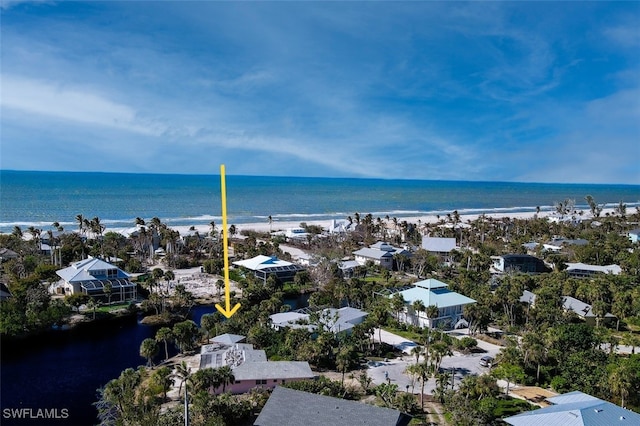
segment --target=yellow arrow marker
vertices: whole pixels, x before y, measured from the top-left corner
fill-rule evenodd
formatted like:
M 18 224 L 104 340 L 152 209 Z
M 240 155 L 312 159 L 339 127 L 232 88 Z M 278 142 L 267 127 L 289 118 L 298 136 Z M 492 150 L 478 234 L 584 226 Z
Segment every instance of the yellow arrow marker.
M 241 305 L 238 303 L 231 309 L 230 305 L 231 303 L 230 289 L 229 274 L 228 247 L 228 234 L 227 221 L 226 200 L 225 165 L 221 165 L 220 168 L 221 186 L 223 233 L 224 266 L 225 294 L 225 305 L 224 309 L 219 303 L 215 305 L 219 312 L 223 314 L 227 318 L 229 318 L 237 312 Z

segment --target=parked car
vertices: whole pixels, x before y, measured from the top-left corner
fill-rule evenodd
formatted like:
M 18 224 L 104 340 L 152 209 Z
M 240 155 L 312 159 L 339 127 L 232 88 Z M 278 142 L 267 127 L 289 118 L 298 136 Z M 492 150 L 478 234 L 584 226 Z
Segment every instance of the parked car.
M 480 365 L 484 367 L 492 367 L 495 361 L 493 357 L 489 356 L 483 356 L 480 360 Z

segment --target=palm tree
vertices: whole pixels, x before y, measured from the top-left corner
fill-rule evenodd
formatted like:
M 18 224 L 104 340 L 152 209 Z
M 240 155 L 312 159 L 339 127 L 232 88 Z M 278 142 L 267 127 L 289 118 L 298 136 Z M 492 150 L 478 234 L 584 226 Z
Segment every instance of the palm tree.
M 163 401 L 166 401 L 168 391 L 170 390 L 174 383 L 174 379 L 172 374 L 172 370 L 168 367 L 164 366 L 159 368 L 155 370 L 152 376 L 152 381 L 162 389 L 163 395 Z
M 168 342 L 172 340 L 173 336 L 172 331 L 169 327 L 163 327 L 157 330 L 155 337 L 155 340 L 159 342 L 161 341 L 164 342 L 165 354 L 165 360 L 169 359 L 168 358 Z
M 419 361 L 419 358 L 422 353 L 422 347 L 421 347 L 417 345 L 411 349 L 411 354 L 416 356 L 416 363 L 420 362 Z
M 28 228 L 29 233 L 32 235 L 33 244 L 36 251 L 39 252 L 40 250 L 40 243 L 41 229 L 36 228 L 32 226 Z
M 217 333 L 217 326 L 221 323 L 222 319 L 221 314 L 217 311 L 210 314 L 206 314 L 202 315 L 201 320 L 201 327 L 204 331 L 207 340 L 211 335 L 215 336 Z
M 87 305 L 87 307 L 93 311 L 93 319 L 95 320 L 97 306 L 98 307 L 100 304 L 101 303 L 92 297 L 88 302 Z
M 446 391 L 450 383 L 449 378 L 449 374 L 445 373 L 439 373 L 435 375 L 436 381 L 436 386 L 433 391 L 434 396 L 440 403 L 444 403 Z
M 147 359 L 147 366 L 153 366 L 153 358 L 158 354 L 159 350 L 158 344 L 155 339 L 147 338 L 142 341 L 140 348 L 140 356 L 141 356 Z
M 223 388 L 223 394 L 226 390 L 226 386 L 233 384 L 235 381 L 235 377 L 231 368 L 227 364 L 217 369 L 218 380 L 220 384 Z
M 537 366 L 536 381 L 539 382 L 540 371 L 541 363 L 546 360 L 547 350 L 543 336 L 536 332 L 532 331 L 524 335 L 522 339 L 522 349 L 524 353 L 524 362 L 526 365 L 529 361 L 538 365 Z
M 78 228 L 80 235 L 83 235 L 84 231 L 85 218 L 84 217 L 82 214 L 78 214 L 75 218 L 78 223 Z
M 439 317 L 439 310 L 437 306 L 435 305 L 431 305 L 427 306 L 425 310 L 424 309 L 425 314 L 429 320 L 429 327 L 433 329 L 433 321 L 434 319 Z
M 209 392 L 219 386 L 219 377 L 216 369 L 210 368 L 205 368 L 199 370 L 192 374 L 188 380 L 192 385 L 192 393 L 196 393 L 200 391 L 205 391 Z
M 421 386 L 420 401 L 422 410 L 424 410 L 424 389 L 426 381 L 431 377 L 432 368 L 425 362 L 413 364 L 407 367 L 407 371 L 412 374 L 420 380 Z
M 491 373 L 497 378 L 506 380 L 507 383 L 506 388 L 506 396 L 508 396 L 511 382 L 515 383 L 519 382 L 523 380 L 525 376 L 523 369 L 518 365 L 511 364 L 507 363 L 503 364 L 502 363 Z
M 419 314 L 420 312 L 424 312 L 426 307 L 425 306 L 422 300 L 418 299 L 413 302 L 413 308 L 415 312 L 416 321 L 416 325 L 419 326 L 420 324 L 419 318 Z
M 621 401 L 620 406 L 624 408 L 625 406 L 625 400 L 629 395 L 630 390 L 633 386 L 632 380 L 633 374 L 625 364 L 619 363 L 613 368 L 609 374 L 608 381 L 612 394 L 620 397 Z
M 23 232 L 21 228 L 22 227 L 15 225 L 17 226 L 14 226 L 12 233 L 13 236 L 21 240 L 23 239 Z
M 399 292 L 394 294 L 393 295 L 391 299 L 391 306 L 392 310 L 396 313 L 396 318 L 399 322 L 400 320 L 400 312 L 404 309 L 405 305 L 405 301 L 403 295 Z
M 175 372 L 175 376 L 180 379 L 179 394 L 177 395 L 180 395 L 183 384 L 191 377 L 191 368 L 187 365 L 185 361 L 182 361 L 180 364 L 176 365 Z
M 111 299 L 113 292 L 113 288 L 111 282 L 106 282 L 103 286 L 103 290 L 104 294 L 108 297 L 108 304 L 111 304 Z

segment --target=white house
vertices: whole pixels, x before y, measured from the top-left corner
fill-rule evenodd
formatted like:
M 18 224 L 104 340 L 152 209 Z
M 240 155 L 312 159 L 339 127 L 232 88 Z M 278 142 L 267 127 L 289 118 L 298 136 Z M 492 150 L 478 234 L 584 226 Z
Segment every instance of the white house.
M 348 307 L 344 307 L 339 309 L 331 308 L 324 309 L 318 313 L 318 318 L 316 324 L 310 324 L 311 315 L 305 312 L 295 311 L 291 312 L 277 313 L 270 316 L 273 328 L 278 329 L 286 327 L 295 328 L 305 328 L 311 331 L 315 331 L 319 325 L 325 330 L 333 333 L 350 332 L 354 326 L 363 322 L 368 313 L 356 308 Z
M 288 228 L 285 234 L 286 238 L 289 239 L 306 241 L 308 236 L 311 235 L 303 228 L 297 227 L 295 228 Z
M 582 263 L 567 263 L 567 267 L 566 271 L 570 277 L 579 278 L 587 278 L 597 274 L 619 275 L 622 271 L 621 267 L 615 264 L 603 266 L 586 264 Z
M 476 303 L 476 300 L 470 298 L 452 291 L 448 288 L 448 284 L 435 279 L 427 279 L 413 284 L 413 287 L 397 292 L 402 295 L 405 303 L 404 315 L 398 320 L 403 320 L 407 323 L 432 328 L 440 326 L 457 328 L 461 325 L 467 325 L 463 318 L 463 307 L 466 305 Z M 432 305 L 438 307 L 438 316 L 434 318 L 428 318 L 426 315 L 426 308 Z M 413 303 L 419 300 L 425 307 L 425 311 L 417 312 L 413 309 Z M 392 294 L 387 297 L 391 298 L 395 295 Z
M 233 262 L 233 265 L 245 268 L 253 272 L 255 276 L 265 283 L 270 275 L 275 275 L 277 279 L 281 282 L 293 281 L 296 273 L 305 269 L 303 267 L 293 263 L 279 259 L 275 256 L 258 255 L 253 258 Z
M 120 301 L 135 300 L 137 297 L 137 288 L 136 284 L 130 281 L 130 275 L 117 267 L 98 258 L 89 257 L 88 259 L 82 260 L 74 263 L 68 267 L 55 272 L 62 280 L 52 286 L 50 290 L 55 293 L 62 294 L 68 294 L 83 293 L 93 297 L 97 297 L 103 299 L 108 298 L 104 290 L 106 284 L 111 284 L 111 294 L 110 301 Z
M 402 248 L 395 247 L 385 242 L 380 242 L 380 241 L 367 248 L 363 248 L 353 252 L 356 261 L 361 265 L 365 265 L 367 261 L 371 261 L 376 265 L 383 267 L 389 270 L 393 270 L 394 255 L 399 253 L 410 257 L 410 252 Z

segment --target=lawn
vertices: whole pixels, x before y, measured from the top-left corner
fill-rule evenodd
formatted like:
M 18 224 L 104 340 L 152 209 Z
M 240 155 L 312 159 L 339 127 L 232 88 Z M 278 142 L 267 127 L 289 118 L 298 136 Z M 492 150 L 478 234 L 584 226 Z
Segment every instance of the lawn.
M 419 344 L 423 342 L 424 338 L 421 334 L 416 332 L 404 330 L 399 329 L 391 327 L 384 327 L 383 330 L 400 336 Z

